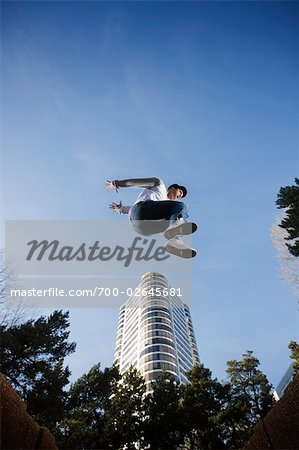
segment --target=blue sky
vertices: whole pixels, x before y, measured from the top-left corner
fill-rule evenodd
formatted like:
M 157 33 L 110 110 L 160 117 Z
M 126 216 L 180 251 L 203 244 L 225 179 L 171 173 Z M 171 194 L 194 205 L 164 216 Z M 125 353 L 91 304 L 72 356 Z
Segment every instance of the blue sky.
M 298 170 L 298 4 L 293 2 L 2 2 L 2 158 L 4 219 L 38 219 L 127 220 L 112 213 L 108 208 L 109 201 L 121 199 L 127 205 L 137 197 L 138 191 L 122 191 L 114 196 L 102 188 L 106 179 L 154 176 L 162 178 L 167 185 L 176 182 L 187 185 L 189 193 L 186 200 L 191 218 L 199 224 L 200 230 L 193 239 L 199 254 L 193 265 L 193 295 L 191 312 L 201 360 L 220 379 L 225 378 L 225 362 L 230 359 L 239 359 L 247 349 L 253 350 L 270 381 L 276 385 L 290 363 L 288 345 L 291 339 L 298 339 L 296 299 L 287 283 L 280 279 L 279 266 L 270 237 L 271 226 L 279 213 L 274 205 L 279 187 L 292 184 Z M 112 363 L 118 311 L 113 309 L 71 310 L 71 338 L 77 342 L 77 351 L 69 360 L 74 380 L 100 360 L 104 367 Z

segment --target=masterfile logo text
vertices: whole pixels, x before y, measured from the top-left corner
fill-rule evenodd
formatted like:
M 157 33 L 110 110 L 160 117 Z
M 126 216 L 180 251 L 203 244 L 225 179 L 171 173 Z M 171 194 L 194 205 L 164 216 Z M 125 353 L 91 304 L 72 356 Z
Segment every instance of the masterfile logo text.
M 95 241 L 91 246 L 84 241 L 78 248 L 68 245 L 63 245 L 57 240 L 50 241 L 44 240 L 40 241 L 34 240 L 26 244 L 31 247 L 25 260 L 30 261 L 35 258 L 39 261 L 46 257 L 49 261 L 53 261 L 57 260 L 62 261 L 95 261 L 99 260 L 105 262 L 113 259 L 123 263 L 124 267 L 128 267 L 134 258 L 137 261 L 148 261 L 152 260 L 159 261 L 163 261 L 171 257 L 167 253 L 164 247 L 159 247 L 155 248 L 156 239 L 143 239 L 139 237 L 135 237 L 132 243 L 128 248 L 118 245 L 114 249 L 106 245 L 101 245 L 99 241 Z
M 21 275 L 42 275 L 46 276 L 59 275 L 71 276 L 76 275 L 90 276 L 95 275 L 136 275 L 151 271 L 168 272 L 179 275 L 191 275 L 191 260 L 184 259 L 168 253 L 165 249 L 166 240 L 163 233 L 156 233 L 143 236 L 137 234 L 128 222 L 108 221 L 7 221 L 5 230 L 6 238 L 6 254 L 9 260 L 13 260 Z

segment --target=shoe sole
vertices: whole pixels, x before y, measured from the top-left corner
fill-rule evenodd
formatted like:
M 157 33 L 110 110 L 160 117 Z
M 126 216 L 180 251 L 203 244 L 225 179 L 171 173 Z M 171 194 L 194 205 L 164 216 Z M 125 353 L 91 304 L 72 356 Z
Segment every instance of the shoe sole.
M 193 249 L 178 249 L 177 247 L 173 246 L 170 244 L 166 244 L 165 248 L 167 252 L 186 259 L 190 259 L 196 256 L 197 252 Z
M 187 235 L 191 234 L 196 231 L 198 227 L 195 223 L 191 222 L 187 222 L 167 230 L 164 233 L 165 238 L 168 240 L 178 235 Z

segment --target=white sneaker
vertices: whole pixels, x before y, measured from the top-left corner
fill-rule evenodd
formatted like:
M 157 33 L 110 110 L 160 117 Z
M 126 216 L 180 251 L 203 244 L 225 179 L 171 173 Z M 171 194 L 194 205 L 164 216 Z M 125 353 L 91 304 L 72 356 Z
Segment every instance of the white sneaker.
M 167 241 L 165 248 L 167 252 L 183 258 L 191 258 L 195 257 L 197 253 L 196 250 L 186 246 L 182 240 L 177 236 Z
M 196 231 L 197 230 L 197 226 L 196 224 L 192 222 L 188 222 L 183 219 L 177 219 L 174 223 L 169 226 L 164 233 L 165 238 L 167 239 L 171 239 L 176 236 L 179 235 L 188 235 Z

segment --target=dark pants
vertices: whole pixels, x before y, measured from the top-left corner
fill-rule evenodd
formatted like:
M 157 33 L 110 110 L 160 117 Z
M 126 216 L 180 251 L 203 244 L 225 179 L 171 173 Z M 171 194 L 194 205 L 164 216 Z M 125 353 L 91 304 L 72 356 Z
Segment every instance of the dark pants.
M 137 233 L 144 235 L 149 235 L 164 232 L 168 227 L 168 226 L 179 218 L 188 219 L 187 207 L 184 203 L 172 200 L 160 201 L 155 201 L 149 200 L 147 201 L 140 202 L 132 206 L 130 219 L 133 227 Z

